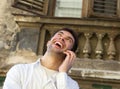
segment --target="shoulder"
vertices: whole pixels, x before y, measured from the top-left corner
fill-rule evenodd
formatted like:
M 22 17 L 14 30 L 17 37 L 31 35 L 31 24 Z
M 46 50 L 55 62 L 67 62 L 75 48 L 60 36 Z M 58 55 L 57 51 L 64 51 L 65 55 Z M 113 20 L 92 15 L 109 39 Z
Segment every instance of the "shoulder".
M 24 73 L 29 71 L 33 68 L 34 64 L 35 63 L 31 63 L 29 64 L 17 64 L 11 67 L 8 72 L 7 74 L 16 73 Z
M 13 69 L 26 69 L 32 67 L 33 64 L 17 64 L 12 67 L 10 68 Z

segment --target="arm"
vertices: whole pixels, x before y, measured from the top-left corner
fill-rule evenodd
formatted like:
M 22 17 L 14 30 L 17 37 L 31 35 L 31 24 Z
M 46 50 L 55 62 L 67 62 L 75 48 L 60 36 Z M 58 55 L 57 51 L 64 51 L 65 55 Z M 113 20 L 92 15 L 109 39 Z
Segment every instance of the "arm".
M 79 89 L 79 86 L 77 82 L 70 78 L 67 74 L 68 73 L 62 72 L 61 72 L 57 74 L 56 78 L 52 78 L 44 85 L 44 89 Z
M 21 86 L 20 79 L 20 75 L 18 65 L 13 67 L 8 71 L 3 87 L 3 89 L 22 89 Z
M 57 85 L 58 89 L 79 89 L 78 83 L 70 78 L 67 74 L 67 73 L 72 66 L 75 60 L 76 56 L 74 52 L 69 50 L 68 50 L 63 53 L 67 55 L 66 56 L 63 62 L 59 68 L 59 72 L 60 72 L 57 77 Z
M 79 89 L 78 83 L 72 79 L 66 74 L 68 73 L 62 72 L 58 74 L 57 77 L 57 81 L 56 79 L 57 83 L 57 89 Z

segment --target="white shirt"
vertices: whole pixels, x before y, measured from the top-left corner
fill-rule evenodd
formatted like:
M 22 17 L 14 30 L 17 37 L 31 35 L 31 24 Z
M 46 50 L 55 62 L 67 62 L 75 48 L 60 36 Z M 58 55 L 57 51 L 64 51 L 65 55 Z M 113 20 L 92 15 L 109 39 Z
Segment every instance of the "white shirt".
M 18 64 L 14 66 L 8 71 L 4 84 L 3 89 L 79 89 L 78 83 L 68 76 L 67 73 L 63 72 L 59 72 L 47 69 L 46 69 L 40 64 L 40 60 L 39 60 L 34 63 L 28 64 Z

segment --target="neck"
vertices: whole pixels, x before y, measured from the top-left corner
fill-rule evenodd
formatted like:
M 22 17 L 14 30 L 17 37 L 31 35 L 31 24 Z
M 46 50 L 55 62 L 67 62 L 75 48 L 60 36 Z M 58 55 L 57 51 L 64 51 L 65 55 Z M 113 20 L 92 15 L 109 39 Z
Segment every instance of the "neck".
M 58 53 L 46 52 L 44 56 L 43 56 L 41 60 L 41 64 L 47 68 L 50 69 L 58 71 L 58 69 L 61 64 L 64 60 L 65 55 L 61 53 L 62 54 Z

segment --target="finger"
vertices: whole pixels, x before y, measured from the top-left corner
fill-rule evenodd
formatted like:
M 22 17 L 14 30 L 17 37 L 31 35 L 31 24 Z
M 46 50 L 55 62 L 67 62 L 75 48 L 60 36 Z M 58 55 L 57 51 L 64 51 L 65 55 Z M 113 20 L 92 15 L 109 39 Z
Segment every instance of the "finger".
M 76 54 L 72 51 L 67 51 L 69 52 L 71 56 L 70 61 L 71 59 L 71 61 L 72 66 L 76 58 Z
M 67 51 L 72 59 L 75 59 L 76 58 L 76 54 L 72 51 L 69 50 Z
M 70 55 L 71 54 L 67 52 L 63 52 L 67 55 L 66 56 L 65 60 L 71 60 L 70 57 L 71 59 Z
M 70 65 L 72 66 L 76 57 L 75 53 L 71 51 L 67 50 L 69 51 L 63 52 L 67 55 L 65 61 Z

